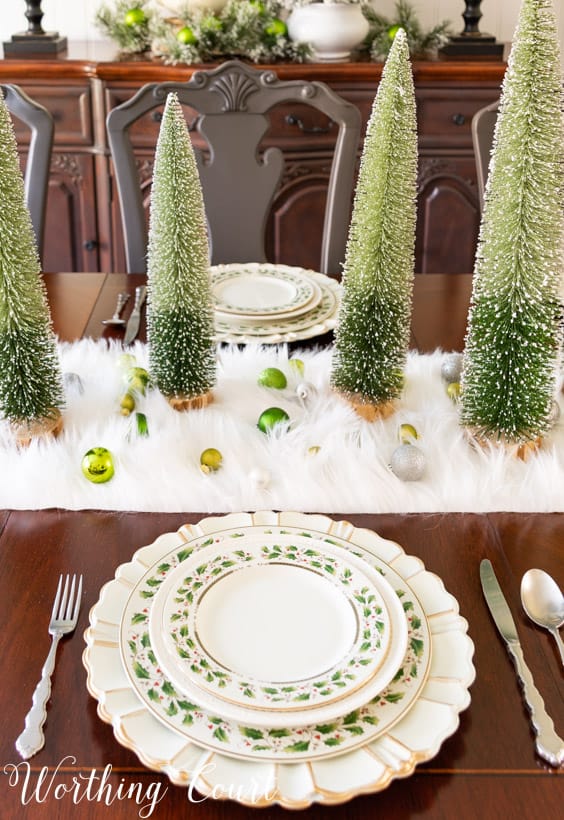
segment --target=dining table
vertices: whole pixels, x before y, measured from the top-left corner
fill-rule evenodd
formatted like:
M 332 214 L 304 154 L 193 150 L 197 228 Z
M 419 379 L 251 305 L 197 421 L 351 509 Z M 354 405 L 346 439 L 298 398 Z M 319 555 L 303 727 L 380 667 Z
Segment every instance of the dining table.
M 99 718 L 96 700 L 87 692 L 83 635 L 102 588 L 138 549 L 205 516 L 198 509 L 183 509 L 172 513 L 58 509 L 0 509 L 0 610 L 2 614 L 0 653 L 3 683 L 0 689 L 0 817 L 6 820 L 25 818 L 72 820 L 191 817 L 208 820 L 249 818 L 254 810 L 269 819 L 287 817 L 287 809 L 277 805 L 253 809 L 234 800 L 219 800 L 171 782 L 164 772 L 148 768 L 131 749 L 116 739 L 110 725 Z M 459 725 L 431 759 L 420 763 L 409 777 L 398 777 L 377 792 L 357 795 L 340 806 L 314 804 L 302 810 L 307 819 L 425 818 L 431 820 L 558 817 L 564 804 L 562 770 L 549 765 L 535 753 L 534 735 L 515 670 L 492 619 L 482 593 L 479 568 L 482 558 L 491 561 L 516 623 L 525 658 L 557 732 L 564 737 L 564 676 L 555 642 L 548 633 L 531 623 L 520 604 L 520 582 L 525 571 L 536 566 L 551 574 L 561 586 L 564 581 L 564 514 L 495 511 L 487 513 L 350 513 L 336 508 L 328 517 L 374 531 L 422 561 L 428 571 L 437 575 L 457 601 L 474 647 L 475 678 L 470 687 L 470 704 L 461 712 Z M 146 281 L 141 274 L 67 273 L 44 274 L 54 328 L 61 342 L 85 337 L 119 339 L 123 331 L 101 324 L 114 311 L 117 295 Z M 462 350 L 472 283 L 471 275 L 418 274 L 414 279 L 411 347 L 422 352 Z M 50 642 L 47 628 L 55 589 L 60 573 L 82 573 L 84 580 L 80 617 L 74 634 L 61 640 L 48 707 L 44 747 L 26 762 L 20 758 L 14 744 L 23 726 Z M 331 344 L 331 334 L 307 344 Z M 126 319 L 133 297 L 123 313 Z

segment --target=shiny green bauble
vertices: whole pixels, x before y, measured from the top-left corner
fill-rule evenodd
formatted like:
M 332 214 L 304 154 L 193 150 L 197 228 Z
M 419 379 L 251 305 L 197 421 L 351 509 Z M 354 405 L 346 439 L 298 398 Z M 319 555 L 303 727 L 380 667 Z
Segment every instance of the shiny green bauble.
M 291 419 L 289 416 L 282 408 L 276 407 L 270 407 L 263 412 L 260 416 L 257 423 L 258 428 L 264 433 L 270 432 L 277 424 L 287 422 Z
M 110 480 L 114 474 L 114 466 L 113 457 L 110 451 L 104 447 L 95 447 L 88 450 L 85 454 L 82 460 L 82 471 L 85 477 L 93 483 L 104 483 Z
M 192 29 L 187 26 L 183 26 L 177 33 L 176 38 L 179 43 L 186 45 L 192 45 L 196 43 L 197 39 Z
M 128 392 L 137 393 L 144 395 L 150 380 L 149 372 L 144 368 L 136 366 L 129 369 L 126 374 L 125 378 L 128 389 Z
M 400 28 L 400 24 L 396 24 L 389 27 L 387 32 L 388 38 L 392 41 L 394 40 Z
M 265 28 L 265 33 L 273 37 L 283 36 L 287 35 L 287 27 L 285 22 L 278 18 L 274 18 Z
M 259 385 L 270 388 L 283 389 L 287 386 L 287 380 L 285 375 L 279 368 L 270 367 L 265 369 L 260 373 L 257 381 Z
M 139 26 L 144 24 L 147 20 L 145 12 L 140 8 L 132 8 L 126 12 L 124 19 L 125 24 L 130 27 Z
M 200 456 L 200 466 L 202 471 L 206 473 L 214 472 L 220 469 L 223 458 L 221 452 L 215 448 L 208 448 L 202 452 Z

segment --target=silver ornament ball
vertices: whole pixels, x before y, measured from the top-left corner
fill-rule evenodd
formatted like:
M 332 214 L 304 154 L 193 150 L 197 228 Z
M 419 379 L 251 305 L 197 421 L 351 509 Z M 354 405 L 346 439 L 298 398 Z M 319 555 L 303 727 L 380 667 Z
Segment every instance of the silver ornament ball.
M 461 353 L 451 353 L 446 356 L 441 366 L 441 376 L 447 383 L 460 382 L 461 378 L 463 361 L 463 357 Z
M 73 372 L 63 372 L 63 382 L 65 390 L 71 393 L 75 393 L 81 395 L 84 393 L 84 386 L 81 377 L 77 373 Z
M 401 445 L 392 453 L 390 465 L 392 471 L 401 481 L 416 481 L 420 479 L 425 471 L 426 463 L 426 459 L 424 453 L 417 447 L 411 444 L 406 443 Z

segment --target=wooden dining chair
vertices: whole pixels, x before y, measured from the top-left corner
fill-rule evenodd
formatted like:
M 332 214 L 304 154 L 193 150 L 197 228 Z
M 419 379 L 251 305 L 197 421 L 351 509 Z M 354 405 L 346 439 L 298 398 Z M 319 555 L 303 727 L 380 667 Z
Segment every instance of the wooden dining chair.
M 472 139 L 476 166 L 480 211 L 483 209 L 484 195 L 488 172 L 499 105 L 499 100 L 481 109 L 473 116 L 471 125 Z
M 169 92 L 176 92 L 181 103 L 194 111 L 194 120 L 189 129 L 198 133 L 194 143 L 207 143 L 205 154 L 195 147 L 207 216 L 213 263 L 265 261 L 265 232 L 269 212 L 284 170 L 283 152 L 277 147 L 259 150 L 259 144 L 270 123 L 269 114 L 277 105 L 293 102 L 309 106 L 322 112 L 338 127 L 330 174 L 324 219 L 320 265 L 321 273 L 337 274 L 344 259 L 361 121 L 359 110 L 321 82 L 281 81 L 271 70 L 259 70 L 235 60 L 226 62 L 214 69 L 197 71 L 187 83 L 170 82 L 146 84 L 129 100 L 113 109 L 107 117 L 108 139 L 120 201 L 128 272 L 146 272 L 147 228 L 138 171 L 129 132 L 130 126 L 146 113 L 163 105 Z
M 46 206 L 54 128 L 53 117 L 47 109 L 28 96 L 19 86 L 12 84 L 0 84 L 8 110 L 31 130 L 31 136 L 24 178 L 26 204 L 30 213 L 40 256 L 42 255 Z

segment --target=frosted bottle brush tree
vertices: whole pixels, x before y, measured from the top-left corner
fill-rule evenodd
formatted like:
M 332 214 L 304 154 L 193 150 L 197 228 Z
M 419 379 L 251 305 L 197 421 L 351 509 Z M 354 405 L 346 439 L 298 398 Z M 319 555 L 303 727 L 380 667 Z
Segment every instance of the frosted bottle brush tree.
M 410 328 L 416 215 L 417 143 L 414 87 L 405 32 L 399 29 L 385 65 L 366 133 L 349 233 L 343 276 L 344 291 L 336 336 L 331 375 L 332 387 L 350 401 L 361 415 L 369 419 L 390 412 L 401 393 Z
M 148 301 L 147 318 L 150 370 L 153 381 L 173 406 L 179 409 L 203 406 L 210 401 L 216 373 L 213 312 L 209 267 L 209 248 L 203 198 L 196 162 L 182 108 L 175 94 L 168 94 L 156 150 L 151 195 L 148 252 Z
M 478 247 L 462 377 L 461 420 L 476 436 L 512 446 L 536 441 L 548 430 L 554 394 L 559 343 L 559 293 L 564 265 L 564 127 L 560 59 L 556 23 L 550 0 L 524 0 L 502 89 Z
M 25 444 L 35 435 L 58 432 L 62 424 L 60 409 L 63 404 L 63 388 L 55 337 L 52 330 L 50 314 L 45 291 L 31 218 L 25 203 L 24 184 L 20 169 L 14 130 L 8 109 L 0 91 L 0 234 L 0 413 L 11 425 L 17 439 Z

